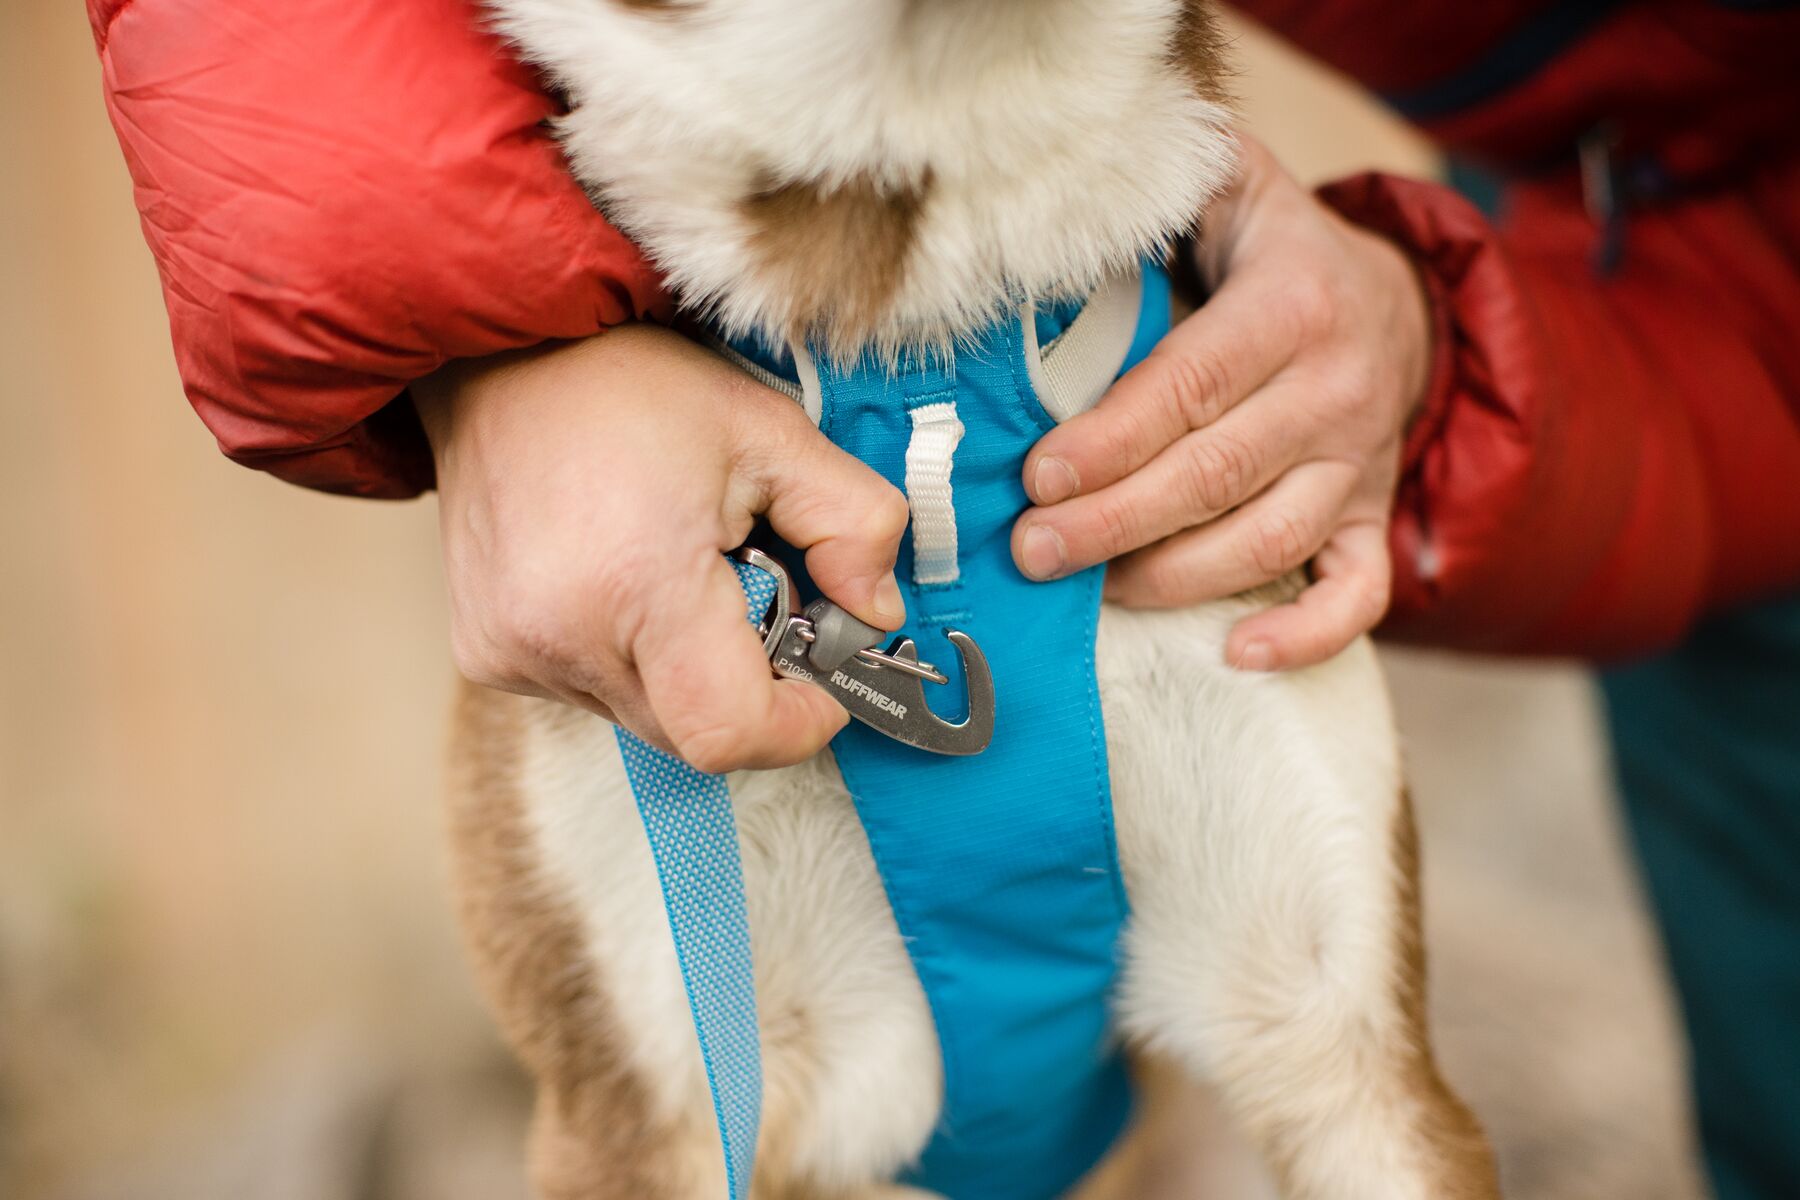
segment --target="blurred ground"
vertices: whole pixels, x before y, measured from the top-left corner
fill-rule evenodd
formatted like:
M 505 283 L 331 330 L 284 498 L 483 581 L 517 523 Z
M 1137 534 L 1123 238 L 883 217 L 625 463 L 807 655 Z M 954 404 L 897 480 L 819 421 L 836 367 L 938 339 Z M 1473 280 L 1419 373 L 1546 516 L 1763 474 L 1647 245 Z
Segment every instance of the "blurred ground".
M 0 0 L 0 530 L 0 1198 L 28 1200 L 515 1200 L 524 1094 L 474 1002 L 449 923 L 436 795 L 448 673 L 431 504 L 382 505 L 311 496 L 226 464 L 179 398 L 153 267 L 136 231 L 128 181 L 105 120 L 81 7 L 58 0 Z M 1698 1196 L 1665 984 L 1617 838 L 1588 683 L 1570 669 L 1489 667 L 1400 653 L 1390 656 L 1424 830 L 1437 1021 L 1450 1074 L 1497 1135 L 1512 1195 L 1528 1200 L 1678 1200 Z M 1374 164 L 1429 171 L 1430 157 L 1365 103 L 1252 37 L 1242 87 L 1253 124 L 1309 179 Z

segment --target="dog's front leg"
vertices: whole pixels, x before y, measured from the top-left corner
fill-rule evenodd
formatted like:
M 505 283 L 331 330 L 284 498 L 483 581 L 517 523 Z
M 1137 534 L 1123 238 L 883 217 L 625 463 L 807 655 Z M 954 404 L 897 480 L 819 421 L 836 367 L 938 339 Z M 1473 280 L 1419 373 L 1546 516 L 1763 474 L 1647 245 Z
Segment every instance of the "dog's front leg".
M 1113 614 L 1102 628 L 1102 673 L 1121 857 L 1133 910 L 1120 1014 L 1128 1036 L 1177 1061 L 1217 1089 L 1230 1116 L 1264 1154 L 1290 1200 L 1492 1200 L 1498 1193 L 1490 1152 L 1473 1118 L 1442 1082 L 1431 1053 L 1424 1011 L 1415 840 L 1379 670 L 1366 641 L 1320 668 L 1280 676 L 1227 669 L 1219 643 L 1236 614 L 1228 602 L 1211 613 Z

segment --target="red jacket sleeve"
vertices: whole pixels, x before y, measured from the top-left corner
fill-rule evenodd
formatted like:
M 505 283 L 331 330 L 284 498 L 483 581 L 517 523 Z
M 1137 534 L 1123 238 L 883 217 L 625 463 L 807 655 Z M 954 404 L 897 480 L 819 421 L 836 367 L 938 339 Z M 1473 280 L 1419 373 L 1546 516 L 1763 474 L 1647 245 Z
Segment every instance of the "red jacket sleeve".
M 1604 277 L 1592 266 L 1596 232 L 1574 183 L 1566 179 L 1516 186 L 1499 228 L 1443 186 L 1370 175 L 1329 187 L 1322 195 L 1341 212 L 1409 247 L 1424 273 L 1438 311 L 1438 363 L 1429 397 L 1410 438 L 1394 522 L 1395 602 L 1386 630 L 1398 638 L 1473 649 L 1615 657 L 1670 644 L 1707 610 L 1800 585 L 1800 157 L 1770 160 L 1726 189 L 1708 189 L 1632 215 L 1620 269 Z
M 180 373 L 190 401 L 231 458 L 307 486 L 371 496 L 406 496 L 430 485 L 431 463 L 404 388 L 452 357 L 478 356 L 558 337 L 584 336 L 664 305 L 658 281 L 638 251 L 599 217 L 566 169 L 544 123 L 553 107 L 528 74 L 479 27 L 479 12 L 465 0 L 88 0 L 109 109 L 132 174 L 144 231 L 160 269 Z

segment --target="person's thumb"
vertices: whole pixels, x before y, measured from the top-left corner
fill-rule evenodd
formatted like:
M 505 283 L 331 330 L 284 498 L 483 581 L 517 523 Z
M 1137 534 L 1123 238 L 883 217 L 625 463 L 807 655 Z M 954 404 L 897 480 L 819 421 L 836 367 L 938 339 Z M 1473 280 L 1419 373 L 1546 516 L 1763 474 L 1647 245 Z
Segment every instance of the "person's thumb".
M 831 443 L 795 408 L 790 418 L 761 424 L 753 446 L 740 449 L 739 462 L 760 491 L 761 506 L 777 535 L 806 553 L 807 570 L 822 593 L 862 620 L 889 629 L 898 629 L 905 617 L 904 604 L 893 572 L 899 545 L 910 515 L 905 495 L 873 470 Z

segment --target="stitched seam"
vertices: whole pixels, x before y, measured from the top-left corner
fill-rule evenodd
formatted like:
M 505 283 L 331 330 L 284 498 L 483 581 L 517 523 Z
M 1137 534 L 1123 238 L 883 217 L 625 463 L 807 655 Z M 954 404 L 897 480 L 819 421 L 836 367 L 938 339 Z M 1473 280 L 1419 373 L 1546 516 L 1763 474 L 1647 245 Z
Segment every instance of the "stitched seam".
M 1090 682 L 1088 689 L 1088 717 L 1090 733 L 1090 751 L 1096 780 L 1100 786 L 1095 789 L 1095 803 L 1103 829 L 1108 862 L 1107 871 L 1116 907 L 1122 923 L 1129 915 L 1129 903 L 1124 888 L 1117 844 L 1110 780 L 1109 762 L 1106 750 L 1097 676 L 1097 629 L 1101 599 L 1100 590 L 1104 567 L 1092 568 L 1093 580 L 1087 585 L 1089 614 L 1085 627 L 1084 665 Z
M 1104 837 L 1107 860 L 1105 867 L 1121 925 L 1129 916 L 1129 905 L 1124 889 L 1121 865 L 1119 861 L 1111 791 L 1097 676 L 1097 630 L 1105 566 L 1089 568 L 1090 579 L 1085 585 L 1088 614 L 1084 625 L 1083 662 L 1087 677 L 1088 719 L 1090 738 L 1090 756 L 1095 779 L 1094 800 Z M 1025 337 L 1021 322 L 1015 354 L 1011 354 L 1008 368 L 1013 380 L 1015 393 L 1025 412 L 1046 430 L 1055 428 L 1056 423 L 1032 389 L 1028 370 L 1024 369 Z M 1118 945 L 1115 941 L 1115 959 L 1118 953 Z
M 852 765 L 839 758 L 836 765 L 857 810 L 858 820 L 877 866 L 882 888 L 907 951 L 908 958 L 925 998 L 937 1038 L 942 1068 L 940 1105 L 930 1144 L 939 1130 L 950 1132 L 948 1117 L 954 1080 L 961 1080 L 963 1052 L 958 1040 L 962 1036 L 954 1024 L 946 1021 L 940 1009 L 940 1001 L 950 977 L 942 968 L 928 940 L 921 940 L 916 932 L 919 926 L 919 914 L 892 885 L 889 876 L 879 868 L 884 861 L 892 861 L 890 848 L 892 840 L 876 821 L 874 829 L 863 815 L 863 790 L 854 779 L 861 773 Z
M 1048 411 L 1032 386 L 1028 370 L 1022 370 L 1028 350 L 1025 338 L 1024 323 L 1020 321 L 1014 324 L 1014 333 L 1009 355 L 1008 372 L 1012 376 L 1014 394 L 1020 403 L 1023 414 L 1042 431 L 1047 433 L 1056 428 L 1058 423 Z

